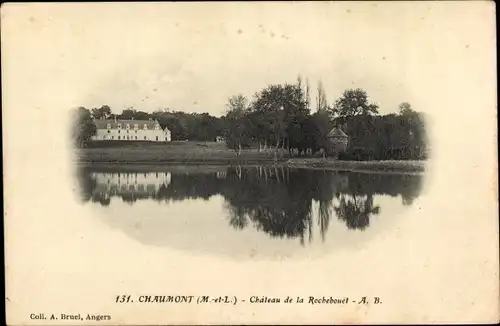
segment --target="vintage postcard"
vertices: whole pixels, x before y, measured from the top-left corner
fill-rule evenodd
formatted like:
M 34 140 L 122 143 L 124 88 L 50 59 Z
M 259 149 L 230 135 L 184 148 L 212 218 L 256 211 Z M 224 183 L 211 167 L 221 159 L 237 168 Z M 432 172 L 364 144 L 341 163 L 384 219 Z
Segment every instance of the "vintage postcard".
M 1 35 L 6 303 L 8 325 L 318 324 L 376 324 L 493 323 L 499 321 L 499 251 L 495 3 L 486 1 L 322 2 L 6 3 L 1 6 Z

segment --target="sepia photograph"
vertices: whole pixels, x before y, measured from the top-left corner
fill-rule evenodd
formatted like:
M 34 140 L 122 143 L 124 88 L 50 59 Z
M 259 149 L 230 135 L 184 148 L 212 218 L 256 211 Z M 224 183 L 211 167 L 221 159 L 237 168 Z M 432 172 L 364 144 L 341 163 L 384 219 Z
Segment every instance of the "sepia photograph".
M 5 203 L 6 291 L 7 324 L 14 325 L 288 324 L 461 323 L 498 322 L 500 316 L 497 170 L 495 6 L 493 2 L 427 1 L 315 1 L 311 2 L 111 3 L 9 3 L 2 5 L 2 88 Z
M 348 236 L 351 231 L 366 231 L 372 219 L 379 220 L 412 204 L 419 195 L 428 151 L 423 116 L 406 102 L 399 104 L 396 112 L 380 115 L 377 104 L 369 102 L 367 92 L 361 88 L 345 90 L 334 104 L 328 104 L 326 92 L 319 80 L 312 106 L 310 85 L 299 77 L 295 83 L 271 84 L 256 93 L 251 102 L 242 94 L 229 96 L 221 116 L 165 109 L 147 112 L 130 108 L 114 114 L 108 105 L 89 109 L 82 107 L 76 108 L 72 136 L 76 146 L 78 173 L 83 202 L 103 208 L 112 206 L 116 213 L 106 210 L 101 213 L 108 223 L 142 242 L 168 245 L 173 237 L 155 233 L 158 227 L 186 239 L 193 246 L 203 246 L 198 241 L 210 225 L 220 225 L 221 219 L 226 218 L 227 226 L 220 226 L 204 238 L 225 239 L 219 246 L 229 245 L 233 247 L 242 242 L 248 249 L 268 243 L 270 253 L 282 247 L 304 246 L 313 241 L 325 242 L 330 224 Z M 178 223 L 193 220 L 188 215 L 173 213 L 193 203 L 204 203 L 212 210 L 220 210 L 221 214 L 202 217 L 205 221 Z M 149 213 L 150 222 L 144 222 L 140 232 L 134 232 L 134 219 Z M 333 220 L 340 221 L 346 226 L 340 228 Z M 254 233 L 262 233 L 271 239 L 264 239 Z M 134 205 L 140 202 L 142 207 L 139 212 Z M 384 209 L 392 212 L 384 215 Z

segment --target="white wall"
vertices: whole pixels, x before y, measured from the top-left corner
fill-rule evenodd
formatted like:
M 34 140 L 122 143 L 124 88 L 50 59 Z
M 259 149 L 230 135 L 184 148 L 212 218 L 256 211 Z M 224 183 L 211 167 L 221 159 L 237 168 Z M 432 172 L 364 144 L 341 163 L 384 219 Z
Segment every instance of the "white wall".
M 164 141 L 171 142 L 171 132 L 166 128 L 165 130 L 159 129 L 146 129 L 148 130 L 140 129 L 128 129 L 98 129 L 96 135 L 92 136 L 92 140 L 120 140 L 141 141 L 166 142 Z

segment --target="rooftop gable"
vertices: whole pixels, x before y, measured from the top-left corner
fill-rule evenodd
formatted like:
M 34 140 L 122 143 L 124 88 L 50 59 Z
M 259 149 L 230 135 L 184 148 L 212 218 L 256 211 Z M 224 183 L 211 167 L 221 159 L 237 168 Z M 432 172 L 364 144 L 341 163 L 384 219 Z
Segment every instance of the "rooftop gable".
M 334 127 L 328 134 L 327 136 L 330 137 L 339 137 L 348 138 L 348 135 L 345 133 L 339 128 L 338 127 Z
M 121 124 L 121 128 L 125 129 L 127 124 L 129 124 L 131 129 L 134 129 L 134 125 L 137 124 L 139 129 L 143 129 L 146 124 L 148 129 L 154 129 L 156 125 L 160 126 L 156 120 L 130 120 L 116 119 L 118 120 L 110 119 L 94 119 L 94 123 L 97 129 L 107 129 L 108 123 L 111 129 L 118 129 L 118 125 Z

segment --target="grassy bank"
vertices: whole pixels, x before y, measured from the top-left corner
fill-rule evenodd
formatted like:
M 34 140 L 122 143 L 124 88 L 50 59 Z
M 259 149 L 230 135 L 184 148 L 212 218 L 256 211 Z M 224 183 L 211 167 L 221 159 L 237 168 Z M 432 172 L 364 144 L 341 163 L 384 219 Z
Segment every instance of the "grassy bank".
M 234 150 L 227 149 L 225 144 L 212 142 L 176 141 L 167 143 L 144 143 L 128 142 L 122 143 L 100 142 L 103 144 L 90 143 L 88 148 L 75 150 L 78 162 L 101 163 L 124 163 L 147 164 L 169 163 L 172 164 L 211 164 L 216 165 L 239 164 L 247 164 L 270 163 L 274 162 L 274 151 L 259 152 L 257 149 L 248 149 L 242 150 L 241 155 L 237 156 Z M 278 161 L 283 161 L 289 158 L 285 155 Z
M 87 148 L 76 150 L 77 162 L 94 165 L 98 164 L 115 165 L 128 164 L 148 166 L 161 165 L 213 165 L 241 165 L 278 164 L 292 167 L 305 168 L 314 168 L 343 170 L 392 171 L 400 171 L 419 172 L 424 170 L 424 161 L 341 161 L 332 159 L 289 157 L 287 153 L 275 160 L 274 150 L 260 152 L 256 149 L 244 149 L 239 156 L 232 150 L 226 148 L 225 144 L 210 142 L 186 142 L 180 141 L 167 143 L 138 143 L 132 142 L 118 143 L 107 142 L 93 143 Z
M 329 169 L 349 171 L 369 171 L 392 172 L 421 172 L 425 170 L 425 161 L 343 161 L 331 159 L 305 158 L 307 159 L 291 159 L 286 162 L 286 165 L 290 167 L 303 167 L 314 168 Z

